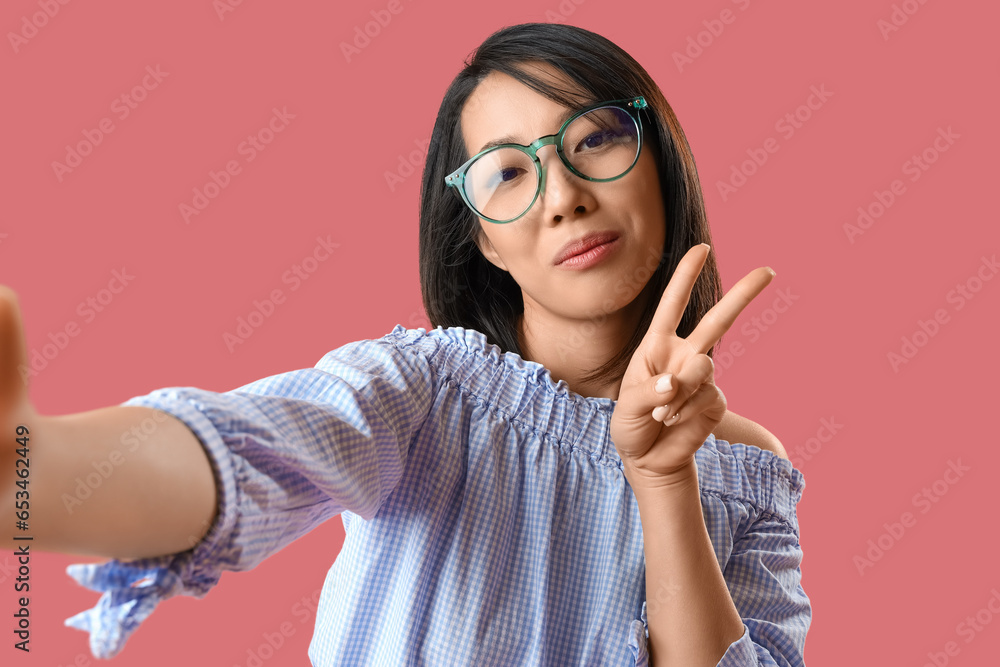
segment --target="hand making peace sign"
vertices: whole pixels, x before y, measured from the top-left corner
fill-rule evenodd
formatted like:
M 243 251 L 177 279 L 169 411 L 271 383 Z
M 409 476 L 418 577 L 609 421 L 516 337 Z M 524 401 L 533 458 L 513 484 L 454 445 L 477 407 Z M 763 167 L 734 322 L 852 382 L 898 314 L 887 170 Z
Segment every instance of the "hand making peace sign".
M 610 426 L 612 439 L 625 467 L 626 476 L 633 486 L 640 484 L 650 487 L 671 483 L 673 476 L 687 474 L 694 466 L 694 454 L 726 413 L 726 398 L 714 383 L 714 365 L 707 353 L 730 327 L 745 307 L 768 285 L 775 274 L 770 268 L 760 267 L 746 275 L 704 316 L 687 338 L 677 336 L 676 331 L 689 300 L 691 292 L 710 250 L 709 245 L 701 244 L 691 248 L 680 261 L 663 294 L 648 330 L 632 357 L 624 375 Z M 665 392 L 656 391 L 657 381 L 670 375 L 671 387 Z

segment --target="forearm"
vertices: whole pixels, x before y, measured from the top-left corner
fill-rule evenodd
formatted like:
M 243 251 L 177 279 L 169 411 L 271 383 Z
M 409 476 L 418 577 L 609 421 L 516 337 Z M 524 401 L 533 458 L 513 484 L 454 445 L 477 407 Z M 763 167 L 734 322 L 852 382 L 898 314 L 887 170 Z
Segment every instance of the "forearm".
M 10 537 L 16 532 L 33 537 L 32 549 L 128 559 L 176 553 L 193 547 L 207 532 L 216 510 L 216 489 L 211 467 L 198 439 L 184 423 L 163 412 L 140 406 L 114 406 L 60 417 L 32 415 L 20 420 L 28 429 L 29 474 L 27 484 L 17 485 L 12 463 L 0 471 L 0 533 L 7 549 L 16 543 Z M 29 493 L 30 517 L 28 531 L 14 531 L 15 501 Z M 13 433 L 0 435 L 4 448 L 15 448 Z M 8 452 L 2 460 L 12 460 Z
M 743 635 L 743 623 L 730 595 L 711 543 L 702 512 L 696 469 L 692 459 L 690 474 L 673 484 L 655 489 L 633 488 L 638 504 L 643 530 L 646 567 L 646 590 L 650 664 L 654 667 L 715 667 L 731 644 Z

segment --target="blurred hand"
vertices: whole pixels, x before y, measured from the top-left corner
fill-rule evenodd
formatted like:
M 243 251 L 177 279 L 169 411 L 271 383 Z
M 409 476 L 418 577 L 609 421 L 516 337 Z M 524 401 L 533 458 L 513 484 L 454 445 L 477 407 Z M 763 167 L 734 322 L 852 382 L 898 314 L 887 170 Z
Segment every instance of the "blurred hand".
M 30 429 L 36 415 L 28 397 L 27 369 L 28 365 L 26 347 L 20 311 L 16 294 L 8 287 L 0 284 L 0 480 L 10 480 L 14 469 L 16 427 L 22 423 Z

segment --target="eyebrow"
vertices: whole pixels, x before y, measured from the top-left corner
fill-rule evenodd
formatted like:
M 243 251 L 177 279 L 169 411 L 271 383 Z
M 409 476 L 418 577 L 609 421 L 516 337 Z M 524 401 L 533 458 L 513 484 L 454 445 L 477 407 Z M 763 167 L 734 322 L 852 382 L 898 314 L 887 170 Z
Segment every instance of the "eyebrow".
M 505 144 L 515 144 L 525 146 L 528 144 L 521 144 L 515 136 L 508 134 L 485 143 L 475 154 L 479 154 L 488 149 Z M 569 109 L 558 118 L 560 128 L 569 117 L 576 113 L 579 109 Z

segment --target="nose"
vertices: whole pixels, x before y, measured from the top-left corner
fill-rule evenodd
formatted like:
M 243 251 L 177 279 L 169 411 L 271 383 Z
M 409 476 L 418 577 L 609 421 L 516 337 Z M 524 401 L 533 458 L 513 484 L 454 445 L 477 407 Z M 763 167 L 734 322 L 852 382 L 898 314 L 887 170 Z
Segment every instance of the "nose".
M 541 150 L 537 153 L 541 166 L 541 172 L 539 186 L 539 198 L 542 205 L 544 218 L 557 222 L 570 215 L 581 215 L 596 208 L 596 201 L 590 192 L 587 182 L 571 172 L 560 159 L 554 145 L 544 156 Z

